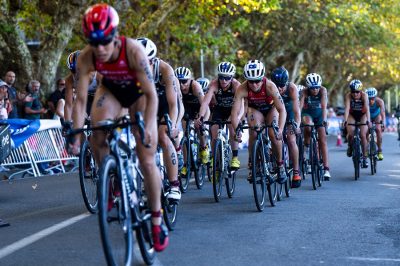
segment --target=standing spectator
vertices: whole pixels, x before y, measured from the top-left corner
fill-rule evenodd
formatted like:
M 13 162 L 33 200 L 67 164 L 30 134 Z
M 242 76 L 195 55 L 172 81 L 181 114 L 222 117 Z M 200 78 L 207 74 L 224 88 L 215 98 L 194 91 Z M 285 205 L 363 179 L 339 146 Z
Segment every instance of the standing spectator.
M 10 101 L 12 109 L 8 115 L 8 118 L 19 118 L 21 117 L 21 113 L 19 111 L 20 106 L 24 103 L 23 102 L 25 95 L 18 92 L 16 88 L 14 87 L 13 86 L 15 82 L 16 76 L 14 72 L 10 71 L 8 71 L 5 76 L 5 77 L 4 81 L 7 83 L 8 87 L 8 97 Z
M 42 114 L 46 114 L 48 110 L 44 108 L 43 107 L 41 102 L 40 101 L 39 93 L 40 89 L 40 82 L 35 80 L 31 80 L 29 83 L 28 87 L 29 93 L 25 100 L 25 109 L 24 107 L 25 114 L 25 118 L 28 119 L 40 119 L 40 115 Z
M 8 97 L 8 85 L 4 81 L 0 80 L 0 119 L 7 119 L 8 117 L 8 111 L 11 105 L 10 104 Z
M 50 117 L 52 120 L 54 115 L 58 115 L 59 117 L 59 114 L 57 114 L 57 105 L 58 105 L 60 100 L 63 99 L 65 99 L 65 87 L 66 83 L 64 79 L 58 79 L 57 82 L 57 87 L 55 91 L 51 94 L 47 102 L 50 112 Z

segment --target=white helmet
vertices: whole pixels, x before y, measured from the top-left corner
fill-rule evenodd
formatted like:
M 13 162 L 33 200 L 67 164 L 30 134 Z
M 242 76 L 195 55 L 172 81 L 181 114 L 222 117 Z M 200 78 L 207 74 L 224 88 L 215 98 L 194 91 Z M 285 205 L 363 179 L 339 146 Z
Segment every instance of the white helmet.
M 265 69 L 264 65 L 261 61 L 257 60 L 251 60 L 245 65 L 244 70 L 244 76 L 246 80 L 259 80 L 263 78 L 265 74 Z
M 206 78 L 198 78 L 196 81 L 201 85 L 202 89 L 204 92 L 207 91 L 208 87 L 210 83 L 210 80 Z
M 156 56 L 157 52 L 157 48 L 154 42 L 147 38 L 143 37 L 139 38 L 136 40 L 138 41 L 142 44 L 145 49 L 145 52 L 149 60 L 153 59 Z
M 179 67 L 175 69 L 175 75 L 179 80 L 190 79 L 191 77 L 191 72 L 188 68 L 184 67 Z
M 375 88 L 371 87 L 372 88 L 367 88 L 365 92 L 367 93 L 368 97 L 368 98 L 372 98 L 376 97 L 378 92 L 377 91 Z
M 226 75 L 233 76 L 235 74 L 236 70 L 236 68 L 232 63 L 228 62 L 221 62 L 218 66 L 217 71 L 218 69 L 218 75 Z
M 306 83 L 307 87 L 311 88 L 320 87 L 322 83 L 322 79 L 320 75 L 316 73 L 311 73 L 306 76 Z

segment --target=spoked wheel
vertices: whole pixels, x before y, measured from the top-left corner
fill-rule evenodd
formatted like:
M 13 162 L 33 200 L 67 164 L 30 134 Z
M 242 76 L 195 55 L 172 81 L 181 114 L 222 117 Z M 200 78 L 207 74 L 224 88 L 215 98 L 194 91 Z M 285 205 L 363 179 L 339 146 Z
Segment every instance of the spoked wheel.
M 151 230 L 152 230 L 151 217 L 150 211 L 147 211 L 143 210 L 140 215 L 142 219 L 142 221 L 136 229 L 135 227 L 136 233 L 136 237 L 138 242 L 139 248 L 143 258 L 144 262 L 148 265 L 152 265 L 154 262 L 155 257 L 156 253 L 154 247 Z
M 163 211 L 163 217 L 166 225 L 169 230 L 169 231 L 173 231 L 176 224 L 177 212 L 177 203 L 171 202 L 167 199 L 167 195 L 169 190 L 169 183 L 167 179 L 167 176 L 165 174 L 163 182 L 163 186 L 161 198 L 161 202 Z
M 374 175 L 376 172 L 376 166 L 377 162 L 376 153 L 376 149 L 374 140 L 372 140 L 374 137 L 372 133 L 371 135 L 371 139 L 369 147 L 369 155 L 371 171 L 371 175 Z
M 193 159 L 193 169 L 195 178 L 195 182 L 198 189 L 200 189 L 202 188 L 204 183 L 205 173 L 203 170 L 203 165 L 201 162 L 201 148 L 199 143 L 197 143 L 197 159 L 195 162 Z
M 109 155 L 104 158 L 100 171 L 99 198 L 99 214 L 98 212 L 100 232 L 103 249 L 108 265 L 131 265 L 132 263 L 133 238 L 131 214 L 131 210 L 128 203 L 123 200 L 127 198 L 120 189 L 116 159 L 113 155 Z
M 316 152 L 316 145 L 314 141 L 312 139 L 311 141 L 310 154 L 309 154 L 311 169 L 311 173 L 313 189 L 316 190 L 317 188 L 318 170 L 316 158 L 316 154 L 313 152 Z
M 293 171 L 293 169 L 291 169 L 285 168 L 287 169 L 286 173 L 287 173 L 288 178 L 284 185 L 285 191 L 285 193 L 286 197 L 290 197 L 290 193 L 292 185 Z
M 321 157 L 322 156 L 320 152 L 319 151 L 319 147 L 320 146 L 316 145 L 316 152 L 318 153 L 315 153 L 316 158 L 315 158 L 317 173 L 317 183 L 320 188 L 322 186 L 323 174 L 323 165 Z M 319 158 L 318 156 L 319 154 Z
M 186 174 L 184 175 L 181 173 L 179 174 L 180 188 L 183 194 L 184 193 L 186 192 L 188 188 L 191 175 L 191 162 L 190 141 L 185 137 L 183 137 L 181 142 L 181 146 L 183 154 L 186 155 L 185 168 L 186 166 Z
M 225 168 L 226 173 L 225 178 L 225 184 L 227 192 L 228 197 L 231 198 L 232 198 L 235 190 L 235 185 L 236 171 L 231 169 L 230 165 L 226 165 L 226 170 Z M 225 158 L 225 162 L 229 162 L 227 163 L 230 164 L 232 158 L 232 154 L 230 145 L 226 145 L 227 152 L 226 150 L 225 154 L 229 157 L 227 158 Z
M 305 180 L 306 174 L 306 167 L 305 163 L 306 163 L 304 159 L 304 150 L 303 141 L 301 135 L 296 137 L 298 149 L 299 155 L 299 169 L 301 173 L 302 179 Z
M 258 211 L 263 211 L 265 202 L 266 186 L 266 176 L 264 159 L 263 152 L 263 148 L 260 141 L 256 140 L 254 144 L 252 158 L 252 182 L 254 198 L 256 206 Z
M 93 213 L 97 213 L 98 209 L 98 200 L 97 191 L 98 177 L 96 171 L 96 166 L 88 140 L 86 140 L 82 143 L 79 158 L 79 173 L 80 185 L 83 198 L 85 205 L 89 212 Z
M 223 172 L 222 163 L 223 165 L 222 158 L 222 142 L 218 139 L 217 138 L 214 148 L 213 173 L 212 178 L 213 190 L 214 198 L 216 202 L 220 201 L 221 194 L 223 181 Z
M 358 139 L 354 140 L 353 153 L 353 160 L 355 172 L 355 180 L 358 180 L 360 173 L 360 144 Z

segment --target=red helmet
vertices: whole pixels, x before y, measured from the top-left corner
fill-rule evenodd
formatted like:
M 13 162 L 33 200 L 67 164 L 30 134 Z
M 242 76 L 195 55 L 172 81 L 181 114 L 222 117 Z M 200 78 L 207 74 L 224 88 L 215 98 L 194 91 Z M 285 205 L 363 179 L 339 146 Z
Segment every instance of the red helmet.
M 89 43 L 98 43 L 103 44 L 110 42 L 115 35 L 117 31 L 117 27 L 119 23 L 119 18 L 118 14 L 114 8 L 106 4 L 95 4 L 87 9 L 84 15 L 82 24 L 84 35 L 88 39 Z

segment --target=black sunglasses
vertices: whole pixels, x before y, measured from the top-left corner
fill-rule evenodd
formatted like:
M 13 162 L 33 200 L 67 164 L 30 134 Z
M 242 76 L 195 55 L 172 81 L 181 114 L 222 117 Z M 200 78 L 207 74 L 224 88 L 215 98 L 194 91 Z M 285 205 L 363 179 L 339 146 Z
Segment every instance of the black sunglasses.
M 183 85 L 185 85 L 188 81 L 188 79 L 182 79 L 184 80 L 179 80 L 179 82 Z
M 221 75 L 217 77 L 219 78 L 217 79 L 222 80 L 229 81 L 230 80 L 234 77 L 230 76 L 223 76 Z
M 356 94 L 360 93 L 360 91 L 351 91 L 352 94 Z
M 316 90 L 320 89 L 320 87 L 309 87 L 310 90 Z
M 261 80 L 248 80 L 249 83 L 253 84 L 257 84 L 261 82 L 263 80 L 259 79 Z
M 104 46 L 108 45 L 109 44 L 113 41 L 113 38 L 105 38 L 107 39 L 103 39 L 99 41 L 97 41 L 89 40 L 89 45 L 94 47 L 98 47 L 99 45 Z

